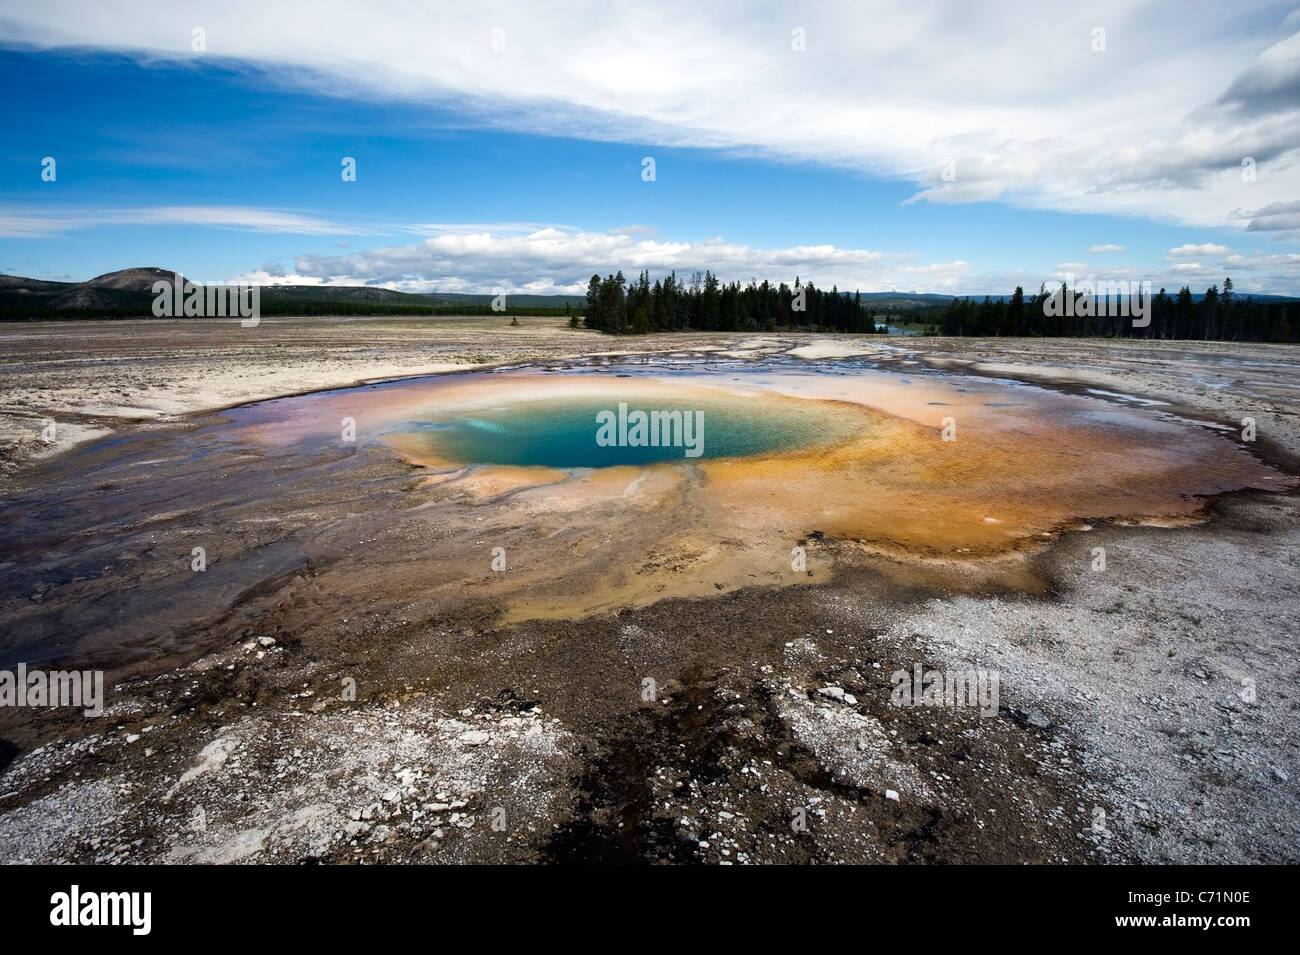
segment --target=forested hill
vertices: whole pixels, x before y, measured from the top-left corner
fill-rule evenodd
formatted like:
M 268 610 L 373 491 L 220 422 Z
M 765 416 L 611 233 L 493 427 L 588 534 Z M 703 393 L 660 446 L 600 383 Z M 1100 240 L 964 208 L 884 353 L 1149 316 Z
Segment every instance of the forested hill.
M 309 286 L 271 285 L 260 287 L 260 310 L 262 315 L 468 315 L 501 313 L 507 315 L 569 315 L 581 310 L 582 296 L 506 295 L 502 308 L 492 309 L 492 294 L 436 293 L 407 293 L 374 286 Z M 156 268 L 132 268 L 102 275 L 84 282 L 49 281 L 0 274 L 0 320 L 78 319 L 87 318 L 152 318 L 155 282 L 176 280 L 173 272 Z

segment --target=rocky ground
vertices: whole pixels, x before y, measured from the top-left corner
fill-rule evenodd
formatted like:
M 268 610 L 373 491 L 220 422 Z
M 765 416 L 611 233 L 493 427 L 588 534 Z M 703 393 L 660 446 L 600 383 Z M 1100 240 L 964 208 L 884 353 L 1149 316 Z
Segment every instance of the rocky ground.
M 1300 855 L 1298 680 L 1300 496 L 1249 491 L 1211 502 L 1205 523 L 1165 528 L 1106 524 L 1065 533 L 1027 559 L 1031 589 L 898 564 L 851 543 L 809 536 L 808 560 L 826 571 L 804 587 L 755 587 L 575 619 L 501 621 L 492 604 L 467 589 L 461 598 L 397 606 L 340 605 L 315 589 L 312 567 L 290 566 L 194 640 L 111 670 L 103 719 L 66 711 L 0 711 L 0 857 L 6 861 L 495 862 L 1295 862 Z M 126 437 L 191 427 L 191 415 L 242 401 L 396 375 L 604 352 L 708 350 L 745 356 L 800 347 L 810 362 L 891 346 L 891 361 L 1088 392 L 1120 404 L 1159 399 L 1166 411 L 1223 428 L 1251 415 L 1260 430 L 1253 452 L 1291 475 L 1300 471 L 1300 353 L 1290 346 L 694 336 L 607 339 L 539 319 L 518 329 L 479 320 L 459 322 L 266 322 L 256 343 L 239 327 L 177 323 L 96 323 L 0 327 L 9 493 L 33 493 L 79 436 L 113 433 Z M 890 674 L 920 664 L 927 670 L 996 670 L 1001 681 L 998 714 L 984 718 L 972 707 L 893 707 Z M 2 536 L 0 575 L 16 574 L 22 543 Z M 41 419 L 67 424 L 52 448 L 39 439 Z M 391 480 L 380 461 L 361 473 L 370 481 Z M 1106 570 L 1093 570 L 1093 548 L 1106 548 Z

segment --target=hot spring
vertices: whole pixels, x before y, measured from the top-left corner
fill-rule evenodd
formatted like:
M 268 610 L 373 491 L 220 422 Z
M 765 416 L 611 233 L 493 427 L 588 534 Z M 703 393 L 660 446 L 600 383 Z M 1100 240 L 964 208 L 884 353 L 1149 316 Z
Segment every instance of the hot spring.
M 55 478 L 5 507 L 20 595 L 41 594 L 52 580 L 66 588 L 65 604 L 12 601 L 13 653 L 34 659 L 70 648 L 142 655 L 178 648 L 226 620 L 237 634 L 268 600 L 293 600 L 304 629 L 340 617 L 365 621 L 387 606 L 400 620 L 416 606 L 430 613 L 470 601 L 495 620 L 579 616 L 676 597 L 708 596 L 753 587 L 816 583 L 863 561 L 910 586 L 923 573 L 950 587 L 1003 578 L 1021 590 L 1036 584 L 1022 557 L 1063 534 L 1107 520 L 1166 522 L 1195 520 L 1213 495 L 1245 488 L 1282 489 L 1292 482 L 1225 434 L 1165 411 L 998 380 L 844 366 L 649 368 L 626 364 L 607 368 L 515 369 L 402 380 L 277 399 L 231 409 L 180 431 L 105 441 L 61 457 Z M 1072 544 L 1082 574 L 1092 560 L 1085 543 Z M 80 626 L 69 629 L 62 612 L 76 605 Z M 204 553 L 205 572 L 191 572 L 196 549 Z
M 863 368 L 823 370 L 756 365 L 727 372 L 619 367 L 620 373 L 583 369 L 547 374 L 525 369 L 401 381 L 264 403 L 238 412 L 244 435 L 278 446 L 304 445 L 346 454 L 346 449 L 385 445 L 428 474 L 425 484 L 486 501 L 502 494 L 553 512 L 594 511 L 600 501 L 623 510 L 616 521 L 641 519 L 648 508 L 686 505 L 699 532 L 794 539 L 813 530 L 901 554 L 978 556 L 1006 552 L 1065 528 L 1107 519 L 1158 520 L 1194 518 L 1208 496 L 1246 487 L 1276 487 L 1284 478 L 1223 437 L 1173 415 L 1009 382 L 950 375 L 892 373 Z M 339 421 L 355 423 L 355 445 L 339 437 Z
M 858 420 L 824 403 L 784 399 L 769 400 L 757 408 L 752 399 L 734 395 L 703 396 L 675 401 L 662 394 L 623 392 L 616 395 L 530 400 L 474 410 L 436 409 L 423 418 L 406 422 L 395 430 L 411 435 L 423 449 L 437 458 L 471 464 L 550 467 L 562 469 L 649 465 L 654 463 L 744 457 L 784 452 L 797 448 L 846 440 L 865 424 L 865 415 Z

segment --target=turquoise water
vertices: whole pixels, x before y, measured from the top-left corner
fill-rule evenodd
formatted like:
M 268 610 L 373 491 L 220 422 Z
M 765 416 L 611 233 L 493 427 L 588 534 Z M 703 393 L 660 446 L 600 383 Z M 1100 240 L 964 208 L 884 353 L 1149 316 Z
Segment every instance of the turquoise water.
M 657 396 L 641 400 L 623 399 L 624 413 L 620 427 L 620 401 L 593 397 L 526 401 L 504 406 L 410 422 L 402 429 L 422 436 L 435 454 L 465 463 L 576 468 L 592 468 L 747 456 L 779 451 L 847 436 L 853 424 L 821 403 L 726 397 L 715 401 L 668 402 Z M 651 422 L 656 422 L 660 446 L 650 445 Z M 647 417 L 639 431 L 636 411 Z M 650 412 L 660 412 L 659 419 L 651 418 Z M 680 419 L 663 414 L 680 413 Z

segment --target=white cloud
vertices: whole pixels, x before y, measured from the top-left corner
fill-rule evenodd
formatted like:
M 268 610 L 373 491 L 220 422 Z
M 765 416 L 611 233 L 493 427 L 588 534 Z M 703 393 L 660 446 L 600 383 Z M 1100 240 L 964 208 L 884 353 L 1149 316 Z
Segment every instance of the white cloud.
M 549 227 L 523 234 L 508 229 L 475 231 L 449 223 L 437 234 L 412 245 L 397 245 L 330 256 L 298 255 L 293 269 L 265 268 L 229 279 L 274 284 L 374 285 L 408 291 L 485 292 L 500 288 L 515 294 L 583 293 L 591 276 L 621 270 L 630 281 L 644 268 L 658 279 L 673 270 L 686 282 L 694 271 L 711 270 L 725 281 L 813 281 L 818 287 L 868 291 L 923 287 L 932 291 L 959 291 L 970 266 L 964 261 L 918 263 L 912 254 L 818 245 L 763 249 L 729 242 L 719 237 L 695 243 L 648 237 L 638 230 L 587 232 Z
M 1267 254 L 1250 256 L 1234 255 L 1225 259 L 1225 263 L 1231 266 L 1235 270 L 1257 271 L 1268 270 L 1290 271 L 1293 275 L 1296 269 L 1300 267 L 1300 253 L 1286 253 L 1284 254 Z
M 42 48 L 79 45 L 189 60 L 201 57 L 248 62 L 287 82 L 339 95 L 416 101 L 460 108 L 485 125 L 613 141 L 754 151 L 791 160 L 823 162 L 916 184 L 915 202 L 998 201 L 1074 212 L 1135 214 L 1199 226 L 1243 226 L 1233 210 L 1291 202 L 1300 194 L 1300 146 L 1294 134 L 1300 103 L 1300 33 L 1279 39 L 1280 19 L 1254 5 L 1172 0 L 1151 3 L 993 0 L 974 9 L 966 0 L 887 5 L 834 2 L 794 7 L 773 3 L 704 5 L 676 0 L 636 6 L 553 3 L 410 4 L 335 0 L 237 0 L 195 12 L 183 4 L 119 0 L 45 0 L 7 10 L 0 39 Z M 206 29 L 207 51 L 198 55 L 189 48 L 196 20 Z M 1106 52 L 1093 52 L 1090 34 L 1098 23 L 1108 31 Z M 791 50 L 791 29 L 805 29 L 807 52 Z M 1242 158 L 1257 160 L 1256 179 L 1242 181 Z M 503 29 L 504 50 L 493 52 L 493 29 Z
M 54 227 L 46 217 L 7 213 L 0 210 L 0 238 L 18 238 L 23 239 L 46 238 L 59 234 L 63 229 Z
M 1300 200 L 1289 202 L 1276 202 L 1252 211 L 1240 210 L 1233 214 L 1236 218 L 1250 219 L 1246 229 L 1252 232 L 1287 231 L 1300 229 Z
M 406 291 L 490 293 L 500 289 L 512 294 L 583 294 L 590 276 L 621 270 L 629 282 L 644 268 L 654 281 L 675 270 L 680 281 L 689 281 L 693 272 L 708 269 L 727 282 L 812 280 L 818 287 L 863 291 L 916 290 L 956 295 L 1006 294 L 1020 284 L 1031 294 L 1042 284 L 1052 287 L 1063 281 L 1151 281 L 1153 288 L 1176 290 L 1186 283 L 1199 291 L 1223 279 L 1228 266 L 1241 291 L 1300 294 L 1300 253 L 1229 257 L 1221 266 L 1184 261 L 1149 269 L 1127 265 L 1098 266 L 1082 262 L 1063 262 L 1047 276 L 1026 271 L 975 272 L 966 260 L 926 262 L 909 253 L 821 245 L 763 248 L 730 242 L 721 236 L 700 242 L 677 241 L 633 227 L 594 233 L 559 227 L 544 227 L 523 234 L 512 224 L 447 224 L 421 242 L 328 255 L 299 255 L 288 269 L 277 262 L 222 280 L 287 285 L 369 285 Z
M 131 210 L 117 210 L 108 214 L 115 221 L 133 224 L 176 224 L 220 227 L 259 232 L 288 233 L 302 235 L 354 234 L 354 230 L 316 218 L 272 210 L 242 207 L 210 206 L 174 206 Z
M 1115 244 L 1099 244 L 1091 246 L 1088 250 L 1090 254 L 1100 254 L 1124 252 L 1126 246 Z
M 1249 68 L 1239 75 L 1221 98 L 1221 102 L 1245 112 L 1275 109 L 1295 111 L 1300 100 L 1300 33 L 1296 33 L 1268 47 Z M 1292 23 L 1289 15 L 1286 22 Z
M 1067 280 L 1074 285 L 1102 281 L 1151 281 L 1153 289 L 1166 288 L 1172 293 L 1187 283 L 1198 293 L 1231 273 L 1240 292 L 1299 294 L 1300 253 L 1230 257 L 1222 267 L 1185 262 L 1148 269 L 1125 266 L 1092 267 L 1084 263 L 1063 263 L 1047 276 L 1028 271 L 974 272 L 967 261 L 919 262 L 911 255 L 827 246 L 761 249 L 715 240 L 704 243 L 653 241 L 643 243 L 618 232 L 588 233 L 554 230 L 554 234 L 522 236 L 479 234 L 472 241 L 430 242 L 368 250 L 336 256 L 299 256 L 291 269 L 274 263 L 234 276 L 214 277 L 215 281 L 322 286 L 370 285 L 412 292 L 445 292 L 578 295 L 584 293 L 589 276 L 620 270 L 632 282 L 641 268 L 649 269 L 652 282 L 675 269 L 680 280 L 689 281 L 694 270 L 713 269 L 723 280 L 789 282 L 797 275 L 823 288 L 869 291 L 905 290 L 961 295 L 1007 294 L 1019 284 L 1031 295 L 1042 285 L 1052 288 Z M 446 237 L 465 239 L 469 236 L 450 227 Z
M 904 205 L 922 201 L 957 204 L 995 200 L 1001 196 L 1005 189 L 1003 183 L 994 180 L 970 182 L 944 182 L 927 188 L 906 200 Z
M 1167 255 L 1171 258 L 1186 258 L 1228 254 L 1230 251 L 1228 247 L 1219 244 L 1208 243 L 1204 244 L 1186 244 L 1170 249 Z
M 357 230 L 315 218 L 294 213 L 249 207 L 227 206 L 180 206 L 69 210 L 55 207 L 12 205 L 0 208 L 0 237 L 32 238 L 57 236 L 69 231 L 104 225 L 189 225 L 236 229 L 243 231 L 305 235 L 363 234 Z

